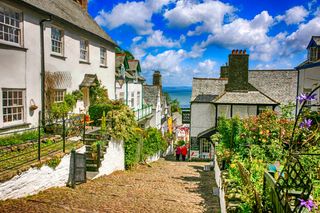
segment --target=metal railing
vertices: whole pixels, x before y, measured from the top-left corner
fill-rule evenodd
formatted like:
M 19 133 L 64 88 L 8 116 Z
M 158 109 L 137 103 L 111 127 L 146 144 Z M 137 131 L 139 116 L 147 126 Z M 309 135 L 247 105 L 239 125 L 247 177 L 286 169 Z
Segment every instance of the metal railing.
M 86 116 L 82 114 L 67 114 L 69 115 L 53 122 L 49 123 L 44 126 L 41 125 L 41 118 L 39 121 L 39 126 L 32 128 L 25 129 L 12 132 L 0 133 L 0 179 L 8 173 L 12 173 L 13 172 L 34 164 L 55 155 L 59 153 L 69 153 L 74 148 L 76 148 L 82 145 L 81 136 L 85 134 L 86 124 Z M 39 112 L 39 119 L 41 114 Z
M 144 105 L 146 106 L 142 106 L 144 107 L 140 109 L 134 111 L 136 120 L 138 121 L 143 119 L 152 114 L 152 105 Z

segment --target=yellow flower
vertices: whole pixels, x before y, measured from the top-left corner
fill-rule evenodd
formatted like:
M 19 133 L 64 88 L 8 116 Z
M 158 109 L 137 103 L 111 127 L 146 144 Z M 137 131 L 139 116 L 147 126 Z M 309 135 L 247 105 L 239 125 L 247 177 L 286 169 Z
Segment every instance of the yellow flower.
M 232 168 L 236 168 L 236 165 L 235 164 L 231 164 L 230 167 Z

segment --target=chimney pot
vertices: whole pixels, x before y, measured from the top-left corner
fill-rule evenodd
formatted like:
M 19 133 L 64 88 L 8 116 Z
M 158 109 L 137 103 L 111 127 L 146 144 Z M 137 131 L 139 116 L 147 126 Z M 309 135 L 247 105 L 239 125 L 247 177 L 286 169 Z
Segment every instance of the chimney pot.
M 232 51 L 232 54 L 236 53 L 235 52 L 234 48 Z
M 241 55 L 243 51 L 241 49 L 239 52 L 240 56 Z
M 236 56 L 238 53 L 238 48 L 235 52 Z
M 245 51 L 244 49 L 243 54 L 246 54 L 246 50 Z

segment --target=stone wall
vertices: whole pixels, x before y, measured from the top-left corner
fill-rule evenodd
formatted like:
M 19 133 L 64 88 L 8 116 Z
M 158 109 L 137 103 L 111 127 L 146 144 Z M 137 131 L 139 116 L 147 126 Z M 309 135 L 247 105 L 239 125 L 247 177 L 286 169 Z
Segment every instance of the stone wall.
M 104 156 L 104 160 L 101 162 L 101 166 L 99 169 L 99 173 L 93 178 L 96 178 L 104 175 L 108 175 L 115 171 L 124 170 L 125 170 L 125 159 L 124 142 L 122 141 L 117 141 L 113 139 L 109 142 L 106 152 Z
M 161 151 L 158 151 L 157 153 L 152 156 L 148 157 L 146 161 L 148 163 L 149 163 L 159 160 L 161 156 Z

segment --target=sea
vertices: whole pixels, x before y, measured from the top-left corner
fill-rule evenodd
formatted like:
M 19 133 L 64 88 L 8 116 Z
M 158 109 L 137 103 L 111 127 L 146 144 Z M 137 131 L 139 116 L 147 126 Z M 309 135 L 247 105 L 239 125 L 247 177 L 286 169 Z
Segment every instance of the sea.
M 190 98 L 191 100 L 192 87 L 190 86 L 176 86 L 178 87 L 172 86 L 166 86 L 168 87 L 163 87 L 163 91 L 168 93 L 169 94 L 171 99 L 173 100 L 176 99 L 179 101 L 181 109 L 182 108 L 190 108 Z

